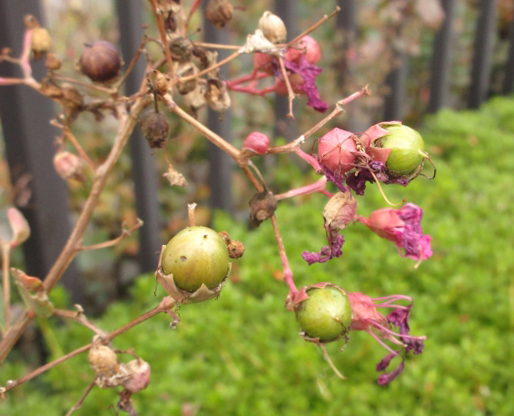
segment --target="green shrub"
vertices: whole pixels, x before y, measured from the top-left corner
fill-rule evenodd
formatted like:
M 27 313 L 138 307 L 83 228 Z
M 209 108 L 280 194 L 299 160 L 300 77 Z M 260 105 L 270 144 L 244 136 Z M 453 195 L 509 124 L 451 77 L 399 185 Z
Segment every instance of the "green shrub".
M 393 244 L 376 236 L 358 223 L 345 230 L 344 257 L 308 267 L 301 257 L 303 250 L 317 251 L 325 242 L 321 211 L 327 198 L 317 194 L 299 202 L 281 202 L 276 215 L 298 286 L 328 280 L 350 291 L 360 291 L 376 297 L 402 292 L 416 299 L 412 316 L 412 335 L 428 335 L 424 354 L 410 358 L 403 374 L 386 388 L 376 384 L 375 364 L 383 357 L 383 349 L 365 333 L 352 333 L 344 352 L 340 352 L 341 343 L 327 346 L 337 367 L 349 378 L 345 382 L 334 376 L 318 348 L 300 339 L 294 315 L 283 308 L 287 287 L 272 276 L 279 276 L 281 268 L 270 223 L 263 223 L 259 229 L 249 232 L 245 225 L 220 214 L 215 229 L 229 231 L 232 238 L 243 240 L 247 250 L 218 300 L 180 308 L 181 322 L 176 329 L 169 329 L 167 316 L 156 317 L 114 340 L 116 349 L 132 348 L 153 367 L 150 387 L 134 396 L 135 408 L 144 415 L 178 415 L 184 402 L 199 406 L 198 415 L 369 415 L 514 415 L 514 378 L 511 357 L 514 339 L 512 311 L 508 298 L 513 289 L 512 220 L 514 201 L 514 100 L 494 99 L 479 112 L 444 111 L 428 120 L 422 134 L 439 170 L 435 182 L 419 178 L 407 188 L 392 186 L 384 188 L 392 200 L 404 198 L 424 208 L 423 231 L 432 235 L 434 256 L 414 271 L 414 261 L 399 258 Z M 9 393 L 6 402 L 0 404 L 0 415 L 61 415 L 78 399 L 93 376 L 84 354 Z M 165 293 L 159 288 L 154 298 L 155 279 L 145 274 L 135 284 L 130 300 L 113 304 L 97 325 L 111 331 L 156 305 Z M 111 415 L 118 397 L 114 391 L 95 388 L 76 415 Z M 68 322 L 50 334 L 65 353 L 90 341 L 91 332 Z M 359 213 L 365 215 L 385 205 L 375 187 L 369 185 L 365 197 L 359 201 Z M 19 377 L 28 369 L 12 360 L 2 368 L 2 379 Z M 287 172 L 296 180 L 302 174 Z

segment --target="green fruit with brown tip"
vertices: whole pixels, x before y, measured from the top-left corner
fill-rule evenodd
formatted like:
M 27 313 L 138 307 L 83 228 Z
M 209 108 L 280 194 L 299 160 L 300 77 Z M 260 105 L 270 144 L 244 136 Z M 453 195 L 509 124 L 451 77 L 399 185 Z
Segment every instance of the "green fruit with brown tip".
M 167 275 L 172 274 L 176 287 L 189 292 L 195 292 L 204 284 L 208 289 L 212 289 L 220 285 L 227 276 L 229 269 L 229 257 L 227 247 L 222 237 L 212 229 L 202 226 L 194 226 L 185 228 L 174 236 L 165 247 L 162 257 L 162 270 Z
M 344 291 L 335 287 L 329 286 L 322 288 L 312 288 L 307 291 L 308 298 L 300 303 L 296 308 L 296 316 L 300 326 L 307 336 L 311 338 L 318 338 L 324 342 L 332 341 L 348 332 L 352 319 L 352 312 L 350 303 L 348 297 Z

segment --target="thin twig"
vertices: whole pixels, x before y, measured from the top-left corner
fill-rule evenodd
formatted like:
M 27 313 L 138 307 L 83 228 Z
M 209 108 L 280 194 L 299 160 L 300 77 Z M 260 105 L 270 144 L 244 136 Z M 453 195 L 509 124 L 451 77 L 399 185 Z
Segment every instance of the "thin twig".
M 84 401 L 87 396 L 91 391 L 95 385 L 96 383 L 96 376 L 95 379 L 90 383 L 81 397 L 73 407 L 67 412 L 66 416 L 70 416 L 73 412 L 81 407 Z
M 282 74 L 283 74 L 284 80 L 285 81 L 288 93 L 289 108 L 289 112 L 286 116 L 294 120 L 293 107 L 293 101 L 295 97 L 287 72 L 285 67 L 283 58 L 279 55 L 278 58 Z
M 226 58 L 221 61 L 218 62 L 210 67 L 203 70 L 195 74 L 189 76 L 181 77 L 177 80 L 180 82 L 186 82 L 195 79 L 204 75 L 218 68 L 236 58 L 241 55 L 242 55 L 242 52 L 238 51 L 236 51 L 236 52 L 230 55 Z
M 336 14 L 341 10 L 339 6 L 337 6 L 333 12 L 329 15 L 326 15 L 322 17 L 319 21 L 303 32 L 292 40 L 285 45 L 287 46 L 291 46 L 303 37 L 313 31 L 326 21 L 332 17 Z M 279 46 L 281 45 L 276 45 Z
M 194 42 L 194 45 L 197 46 L 208 48 L 216 49 L 235 50 L 240 50 L 242 46 L 232 45 L 228 45 L 212 43 L 202 42 Z
M 117 92 L 117 88 L 108 88 L 86 82 L 85 82 L 64 76 L 55 74 L 53 74 L 51 78 L 56 79 L 62 81 L 76 84 L 94 90 L 101 92 L 103 92 L 111 95 Z
M 122 233 L 117 237 L 111 240 L 105 242 L 87 246 L 81 246 L 78 250 L 85 251 L 96 250 L 111 247 L 117 244 L 127 237 L 131 235 L 132 232 L 139 228 L 143 225 L 143 221 L 137 217 L 136 224 L 128 230 L 125 224 L 122 225 Z
M 72 133 L 68 126 L 61 124 L 54 120 L 50 122 L 50 124 L 63 130 L 63 133 L 66 137 L 72 144 L 75 148 L 79 154 L 85 161 L 93 173 L 96 171 L 96 167 L 78 141 Z
M 122 77 L 118 83 L 116 88 L 118 92 L 129 75 L 133 69 L 138 60 L 145 45 L 147 39 L 146 38 L 146 34 L 144 34 L 139 46 L 135 54 L 132 58 L 125 72 Z
M 77 311 L 73 311 L 62 309 L 54 309 L 53 314 L 62 318 L 66 319 L 70 319 L 75 321 L 86 327 L 92 331 L 96 334 L 100 335 L 105 337 L 107 335 L 105 331 L 102 330 L 88 320 L 86 316 L 84 315 L 82 307 L 79 305 L 74 305 L 77 307 Z
M 8 332 L 10 325 L 11 321 L 10 300 L 10 275 L 9 271 L 10 255 L 10 243 L 6 241 L 1 241 L 2 259 L 2 272 L 3 282 L 4 310 L 5 326 L 4 330 Z
M 162 14 L 158 12 L 157 7 L 155 0 L 149 0 L 158 28 L 162 43 L 163 43 L 166 60 L 168 67 L 168 74 L 173 75 L 174 71 L 173 64 L 170 51 L 168 45 L 165 28 Z
M 195 211 L 197 204 L 195 203 L 190 203 L 192 204 L 188 204 L 188 216 L 189 224 L 192 228 L 193 227 L 196 225 L 195 216 Z

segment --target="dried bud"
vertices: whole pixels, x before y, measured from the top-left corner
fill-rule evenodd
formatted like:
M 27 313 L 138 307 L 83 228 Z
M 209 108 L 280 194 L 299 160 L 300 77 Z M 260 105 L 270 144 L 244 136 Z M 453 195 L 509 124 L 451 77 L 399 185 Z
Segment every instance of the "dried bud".
M 205 99 L 206 85 L 198 83 L 195 89 L 189 93 L 184 95 L 184 100 L 185 104 L 193 113 L 196 117 L 197 110 L 206 105 L 206 97 Z
M 228 232 L 224 231 L 218 233 L 223 239 L 224 240 L 228 250 L 229 256 L 230 258 L 234 258 L 236 259 L 242 257 L 244 253 L 245 249 L 244 243 L 241 242 L 236 240 L 231 240 L 229 236 Z
M 268 11 L 266 11 L 260 19 L 258 27 L 263 33 L 266 38 L 271 42 L 275 44 L 285 42 L 287 37 L 287 30 L 283 21 L 276 15 Z
M 180 0 L 157 0 L 157 5 L 158 11 L 159 11 L 164 14 L 172 12 L 170 13 L 174 14 L 179 13 L 180 9 Z
M 250 217 L 252 225 L 256 226 L 260 225 L 260 223 L 269 218 L 273 215 L 277 207 L 277 201 L 272 192 L 265 190 L 255 194 L 251 199 L 249 203 L 250 207 Z
M 34 59 L 40 59 L 45 53 L 49 51 L 52 41 L 49 32 L 44 28 L 40 27 L 38 20 L 32 15 L 26 15 L 24 19 L 25 24 L 27 28 L 32 31 L 31 44 L 31 48 L 33 55 Z
M 99 342 L 94 342 L 89 352 L 88 359 L 91 367 L 97 376 L 106 378 L 111 377 L 117 374 L 119 370 L 120 365 L 117 359 L 117 356 L 113 349 L 105 345 L 103 345 Z
M 210 108 L 215 111 L 222 113 L 229 109 L 231 104 L 231 99 L 225 84 L 220 81 L 215 79 L 210 79 L 208 82 L 207 90 L 205 94 L 205 98 Z
M 199 72 L 197 67 L 191 62 L 187 62 L 179 65 L 176 71 L 176 75 L 179 77 L 184 77 L 194 75 Z M 197 82 L 197 78 L 184 82 L 180 82 L 180 81 L 176 84 L 178 92 L 182 95 L 188 94 L 196 88 Z
M 157 70 L 153 70 L 154 76 L 154 80 L 152 85 L 154 92 L 155 92 L 162 95 L 166 94 L 169 88 L 170 84 L 170 80 L 169 76 L 166 75 Z
M 123 381 L 122 385 L 133 394 L 141 390 L 146 388 L 149 384 L 150 380 L 151 369 L 150 365 L 146 362 L 140 359 L 136 359 L 127 363 L 125 367 L 129 375 L 127 379 Z
M 207 3 L 205 14 L 207 19 L 218 29 L 222 28 L 232 19 L 233 13 L 233 7 L 231 3 L 227 0 L 211 0 Z
M 257 154 L 262 155 L 266 153 L 269 146 L 269 138 L 265 134 L 258 132 L 253 132 L 247 136 L 243 143 L 243 151 L 247 149 Z
M 173 60 L 181 63 L 191 61 L 192 53 L 194 46 L 191 40 L 185 37 L 172 35 L 170 40 L 169 47 Z
M 27 221 L 21 212 L 15 208 L 9 208 L 7 211 L 7 215 L 8 219 L 12 232 L 12 237 L 10 241 L 10 246 L 15 247 L 21 244 L 29 238 L 30 234 L 30 227 Z
M 63 109 L 65 115 L 70 119 L 74 119 L 77 114 L 83 107 L 84 103 L 82 94 L 78 90 L 67 83 L 63 83 L 61 87 L 61 92 L 62 96 L 58 100 Z
M 52 53 L 48 53 L 47 56 L 45 63 L 45 67 L 49 70 L 59 70 L 62 66 L 62 61 L 56 57 L 56 55 Z
M 151 148 L 162 148 L 168 136 L 169 130 L 169 125 L 165 115 L 158 111 L 152 109 L 144 113 L 139 120 L 139 124 L 142 132 L 150 147 Z
M 85 180 L 82 170 L 82 162 L 80 158 L 74 154 L 66 151 L 59 151 L 54 157 L 53 161 L 55 169 L 60 176 L 65 180 L 70 179 L 81 181 L 81 182 Z
M 116 81 L 121 71 L 122 64 L 122 60 L 117 50 L 111 43 L 101 40 L 89 44 L 85 44 L 84 50 L 79 60 L 78 65 L 81 72 L 95 82 L 110 84 Z

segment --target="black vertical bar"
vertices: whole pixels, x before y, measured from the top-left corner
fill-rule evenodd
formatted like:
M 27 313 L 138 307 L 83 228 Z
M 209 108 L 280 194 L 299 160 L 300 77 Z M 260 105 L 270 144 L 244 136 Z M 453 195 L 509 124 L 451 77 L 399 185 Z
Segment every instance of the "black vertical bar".
M 427 109 L 429 113 L 433 113 L 437 111 L 447 104 L 448 99 L 449 81 L 451 65 L 450 58 L 451 50 L 451 46 L 453 42 L 453 24 L 455 8 L 455 0 L 440 0 L 445 13 L 444 21 L 434 39 L 433 50 L 431 75 L 430 88 L 430 101 Z
M 130 140 L 130 152 L 132 164 L 132 178 L 134 182 L 136 207 L 138 217 L 142 219 L 145 224 L 138 231 L 140 247 L 139 252 L 139 263 L 143 272 L 155 270 L 162 242 L 159 236 L 161 227 L 158 194 L 158 183 L 154 161 L 150 149 L 138 127 L 133 130 Z M 138 49 L 143 36 L 143 9 L 141 0 L 116 0 L 116 5 L 119 24 L 121 50 L 124 61 L 127 66 Z M 145 59 L 141 55 L 132 71 L 127 78 L 125 88 L 125 94 L 132 94 L 138 91 L 145 74 Z
M 384 108 L 384 116 L 385 120 L 400 120 L 403 116 L 404 108 L 403 104 L 405 99 L 405 87 L 407 75 L 407 56 L 402 52 L 398 52 L 396 55 L 396 61 L 395 66 L 391 72 L 388 75 L 386 79 L 386 83 L 390 89 L 389 94 L 385 97 Z
M 510 24 L 509 33 L 509 49 L 508 56 L 505 68 L 505 73 L 503 89 L 503 94 L 507 95 L 512 93 L 514 89 L 514 18 Z
M 208 183 L 211 191 L 210 202 L 212 208 L 222 209 L 229 212 L 233 212 L 232 197 L 232 160 L 226 153 L 210 142 L 208 143 L 209 165 L 209 179 Z M 232 141 L 231 110 L 227 110 L 220 119 L 220 113 L 214 111 L 209 108 L 208 115 L 207 126 L 213 131 L 229 142 Z M 228 26 L 221 30 L 215 28 L 210 22 L 205 19 L 204 26 L 204 37 L 206 41 L 211 43 L 230 44 L 230 39 Z M 219 50 L 218 60 L 221 60 L 228 56 L 230 51 L 224 50 Z M 220 68 L 220 76 L 225 79 L 228 75 L 227 65 Z M 207 2 L 203 1 L 203 11 L 205 9 Z
M 495 32 L 496 16 L 496 0 L 480 0 L 479 7 L 479 13 L 476 26 L 474 46 L 474 53 L 472 65 L 471 83 L 469 92 L 468 107 L 474 109 L 479 108 L 480 104 L 486 99 L 491 71 L 492 55 L 492 50 Z
M 274 101 L 275 127 L 274 135 L 285 137 L 288 141 L 296 139 L 299 136 L 297 124 L 291 119 L 287 117 L 289 110 L 289 102 L 288 97 L 280 96 L 276 93 Z M 299 34 L 298 20 L 296 11 L 298 7 L 296 0 L 277 0 L 274 4 L 274 13 L 282 19 L 287 29 L 287 35 L 289 41 Z
M 30 197 L 26 203 L 19 200 L 15 202 L 29 222 L 31 229 L 31 236 L 23 246 L 27 274 L 42 278 L 46 275 L 60 253 L 70 234 L 71 230 L 67 188 L 64 181 L 57 174 L 53 165 L 54 149 L 54 139 L 59 132 L 48 123 L 55 115 L 54 109 L 49 99 L 26 86 L 0 86 L 0 113 L 5 141 L 6 155 L 13 185 L 25 178 L 30 178 L 26 191 Z M 17 56 L 21 53 L 24 28 L 23 18 L 25 14 L 34 14 L 43 25 L 39 2 L 35 0 L 21 1 L 0 1 L 0 48 L 7 47 L 13 49 L 13 55 Z M 60 280 L 70 292 L 73 302 L 83 303 L 85 294 L 75 262 L 72 262 Z M 21 72 L 17 66 L 5 62 L 0 64 L 0 77 L 22 77 Z M 41 79 L 46 72 L 42 61 L 32 64 L 34 78 Z
M 350 37 L 349 43 L 353 43 L 355 35 L 356 26 L 356 22 L 357 4 L 356 0 L 337 0 L 337 4 L 341 10 L 336 16 L 336 26 L 344 30 L 346 35 Z

